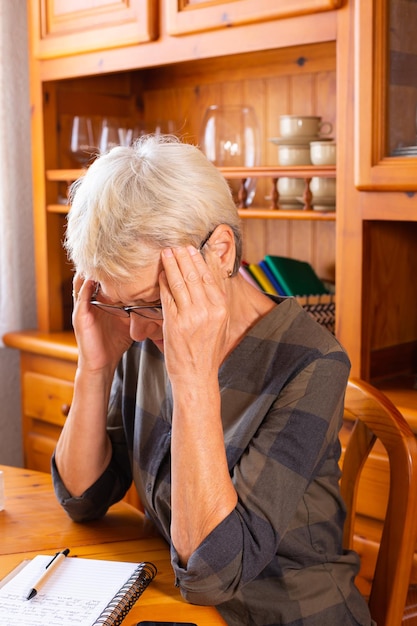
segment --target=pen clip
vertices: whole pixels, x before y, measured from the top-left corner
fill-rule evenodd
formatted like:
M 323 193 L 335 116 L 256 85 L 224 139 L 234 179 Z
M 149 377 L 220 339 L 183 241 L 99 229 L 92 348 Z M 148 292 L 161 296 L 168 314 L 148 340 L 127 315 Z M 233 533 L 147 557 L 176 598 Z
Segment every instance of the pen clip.
M 52 564 L 57 557 L 62 554 L 66 557 L 69 553 L 70 551 L 68 548 L 64 550 L 56 553 L 54 557 L 49 562 L 45 567 L 45 569 L 48 569 Z

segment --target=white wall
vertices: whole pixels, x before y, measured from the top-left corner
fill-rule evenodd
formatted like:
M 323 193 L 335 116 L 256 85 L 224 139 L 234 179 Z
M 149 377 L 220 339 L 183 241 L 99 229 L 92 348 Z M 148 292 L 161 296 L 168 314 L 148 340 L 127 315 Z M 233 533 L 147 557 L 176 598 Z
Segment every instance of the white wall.
M 32 211 L 30 151 L 30 113 L 27 38 L 27 21 L 26 0 L 0 0 L 0 62 L 7 71 L 1 73 L 1 82 L 0 115 L 7 115 L 8 137 L 11 129 L 15 144 L 10 151 L 10 160 L 0 164 L 0 176 L 6 176 L 14 191 L 11 206 L 0 208 L 15 211 L 12 233 L 13 252 L 7 261 L 11 266 L 19 301 L 19 319 L 15 322 L 21 327 L 32 328 L 36 327 Z M 0 347 L 0 464 L 20 466 L 23 461 L 21 439 L 21 410 L 19 360 L 19 353 L 9 348 Z M 2 303 L 12 294 L 0 294 Z M 4 139 L 4 135 L 0 135 L 0 140 Z M 8 330 L 17 330 L 13 327 Z

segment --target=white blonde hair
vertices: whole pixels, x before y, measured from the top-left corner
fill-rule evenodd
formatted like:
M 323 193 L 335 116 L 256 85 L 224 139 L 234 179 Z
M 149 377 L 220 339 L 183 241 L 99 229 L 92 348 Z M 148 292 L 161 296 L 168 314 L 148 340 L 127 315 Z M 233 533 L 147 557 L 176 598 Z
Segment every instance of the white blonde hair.
M 196 248 L 218 224 L 228 224 L 234 232 L 236 248 L 235 272 L 239 267 L 242 247 L 239 217 L 227 183 L 224 178 L 197 147 L 168 136 L 145 135 L 130 147 L 116 147 L 96 159 L 83 177 L 76 181 L 70 189 L 71 208 L 68 216 L 65 247 L 78 272 L 97 280 L 107 277 L 118 279 L 128 278 L 137 270 L 150 264 L 150 250 L 193 244 Z

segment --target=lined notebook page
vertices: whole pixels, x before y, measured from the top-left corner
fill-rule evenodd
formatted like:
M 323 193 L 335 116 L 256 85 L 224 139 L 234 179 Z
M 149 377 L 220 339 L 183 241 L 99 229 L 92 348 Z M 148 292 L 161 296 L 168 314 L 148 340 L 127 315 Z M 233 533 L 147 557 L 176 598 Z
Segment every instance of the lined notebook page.
M 44 572 L 46 564 L 51 560 L 52 556 L 39 555 L 29 562 L 16 576 L 0 589 L 0 626 L 91 626 L 140 564 L 67 557 L 52 574 L 36 596 L 30 600 L 26 600 L 27 595 L 40 575 Z

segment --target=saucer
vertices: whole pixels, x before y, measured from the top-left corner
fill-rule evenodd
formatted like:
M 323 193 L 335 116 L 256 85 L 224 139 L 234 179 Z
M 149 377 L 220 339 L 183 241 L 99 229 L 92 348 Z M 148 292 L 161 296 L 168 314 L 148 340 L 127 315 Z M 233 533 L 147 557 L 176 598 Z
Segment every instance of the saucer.
M 282 210 L 287 210 L 285 211 L 294 210 L 299 210 L 302 208 L 299 202 L 295 204 L 280 204 L 278 208 Z
M 279 204 L 279 208 L 283 210 L 288 210 L 299 209 L 301 208 L 300 203 L 300 201 L 296 198 L 292 196 L 280 196 L 278 203 Z
M 274 137 L 267 139 L 271 142 L 276 145 L 308 145 L 314 141 L 334 141 L 334 138 L 325 136 L 315 135 L 313 136 L 304 136 L 284 138 L 282 137 Z
M 313 206 L 312 204 L 313 210 L 321 212 L 335 212 L 336 208 L 335 204 L 331 205 L 314 204 Z
M 335 202 L 335 196 L 317 196 L 315 197 L 313 196 L 311 201 L 311 205 L 315 207 L 321 205 L 319 206 L 324 206 L 328 207 L 333 206 L 334 208 Z M 298 201 L 304 204 L 304 201 L 302 197 L 297 197 Z

